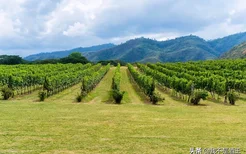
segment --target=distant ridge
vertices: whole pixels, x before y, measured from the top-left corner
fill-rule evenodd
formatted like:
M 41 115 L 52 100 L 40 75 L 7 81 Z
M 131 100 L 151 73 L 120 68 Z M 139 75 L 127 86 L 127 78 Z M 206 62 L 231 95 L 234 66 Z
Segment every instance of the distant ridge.
M 139 38 L 127 41 L 127 42 L 109 49 L 102 50 L 98 52 L 96 52 L 86 55 L 89 60 L 96 61 L 112 59 L 116 59 L 121 60 L 127 62 L 159 62 L 157 61 L 166 62 L 176 62 L 180 61 L 199 60 L 214 59 L 218 56 L 216 51 L 212 48 L 210 46 L 205 40 L 196 36 L 190 35 L 192 36 L 188 36 L 177 38 L 172 40 L 164 41 L 159 41 L 143 38 Z
M 60 51 L 48 52 L 36 54 L 30 55 L 24 58 L 25 60 L 32 61 L 39 60 L 52 59 L 56 59 L 63 58 L 67 56 L 73 52 L 82 52 L 80 53 L 89 52 L 99 51 L 101 50 L 110 48 L 115 46 L 115 45 L 110 43 L 108 44 L 99 45 L 95 46 L 87 47 L 82 48 L 84 47 L 75 48 L 70 50 Z
M 242 58 L 246 58 L 246 42 L 242 43 L 240 45 L 236 46 L 229 51 L 225 53 L 221 56 L 221 58 L 226 59 L 235 59 Z
M 140 38 L 132 39 L 121 44 L 120 45 L 108 44 L 83 48 L 77 48 L 70 50 L 45 53 L 36 54 L 25 57 L 24 59 L 30 61 L 38 60 L 53 59 L 62 58 L 67 56 L 71 53 L 77 51 L 82 53 L 85 57 L 91 61 L 112 60 L 119 60 L 127 62 L 177 62 L 192 61 L 212 59 L 216 59 L 222 56 L 226 52 L 230 50 L 241 43 L 246 41 L 246 32 L 230 35 L 225 37 L 207 41 L 197 36 L 192 35 L 188 36 L 178 37 L 178 38 L 165 41 L 158 41 L 146 38 Z
M 241 32 L 243 33 L 239 33 L 231 35 L 221 38 L 220 38 L 210 41 L 207 42 L 212 46 L 210 47 L 213 47 L 220 55 L 232 49 L 233 47 L 238 45 L 246 41 L 246 32 Z

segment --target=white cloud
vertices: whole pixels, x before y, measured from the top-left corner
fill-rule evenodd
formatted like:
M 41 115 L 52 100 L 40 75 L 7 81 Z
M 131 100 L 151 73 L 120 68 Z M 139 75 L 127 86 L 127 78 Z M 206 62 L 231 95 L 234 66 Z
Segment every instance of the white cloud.
M 85 34 L 86 34 L 87 30 L 86 26 L 85 25 L 80 23 L 81 22 L 77 22 L 75 23 L 73 24 L 75 25 L 69 26 L 69 28 L 65 31 L 63 31 L 63 35 L 75 37 L 73 36 L 79 36 Z
M 199 31 L 194 33 L 194 34 L 204 38 L 205 39 L 216 39 L 216 38 L 225 36 L 239 32 L 244 32 L 246 29 L 245 25 L 239 24 L 230 24 L 230 22 L 225 21 L 227 22 L 216 24 L 212 24 Z
M 27 55 L 39 51 L 47 51 L 61 49 L 67 49 L 79 46 L 86 46 L 105 43 L 120 43 L 129 39 L 142 36 L 159 40 L 164 40 L 184 35 L 195 34 L 208 39 L 216 38 L 246 30 L 246 21 L 244 16 L 246 12 L 246 2 L 243 0 L 216 0 L 218 1 L 210 0 L 205 1 L 189 0 L 181 0 L 177 1 L 171 0 L 125 0 L 123 1 L 113 0 L 24 0 L 0 0 L 0 45 L 1 52 L 12 53 L 20 51 L 22 55 Z
M 0 37 L 9 37 L 15 35 L 15 33 L 14 24 L 12 20 L 8 18 L 6 13 L 1 11 L 0 12 L 0 23 L 1 27 L 0 32 Z

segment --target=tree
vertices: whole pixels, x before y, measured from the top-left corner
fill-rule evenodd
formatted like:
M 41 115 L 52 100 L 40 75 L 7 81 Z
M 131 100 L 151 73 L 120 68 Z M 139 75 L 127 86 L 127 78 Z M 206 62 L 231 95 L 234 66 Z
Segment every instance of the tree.
M 24 62 L 24 61 L 21 57 L 14 55 L 9 55 L 11 56 L 5 55 L 1 55 L 0 58 L 0 64 L 11 65 L 19 64 L 23 64 Z
M 60 59 L 61 64 L 62 63 L 75 63 L 73 64 L 77 63 L 80 63 L 85 64 L 90 62 L 83 56 L 82 55 L 80 52 L 74 52 L 72 53 L 67 57 L 63 58 Z

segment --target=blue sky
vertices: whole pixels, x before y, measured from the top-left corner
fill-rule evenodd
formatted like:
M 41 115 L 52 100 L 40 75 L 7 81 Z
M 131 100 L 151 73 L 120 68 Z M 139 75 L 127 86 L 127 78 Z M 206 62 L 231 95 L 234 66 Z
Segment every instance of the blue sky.
M 46 0 L 0 0 L 0 54 L 17 54 L 24 56 L 34 53 L 66 49 L 82 46 L 88 46 L 106 43 L 113 43 L 117 44 L 133 38 L 142 36 L 158 40 L 163 40 L 191 34 L 197 35 L 206 39 L 212 39 L 225 36 L 231 34 L 246 31 L 246 22 L 245 18 L 246 10 L 246 1 L 242 0 L 144 0 Z

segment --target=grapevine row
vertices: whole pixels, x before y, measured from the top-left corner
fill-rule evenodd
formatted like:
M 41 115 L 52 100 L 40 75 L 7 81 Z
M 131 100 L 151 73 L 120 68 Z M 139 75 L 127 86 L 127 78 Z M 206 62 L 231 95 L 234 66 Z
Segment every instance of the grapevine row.
M 98 65 L 91 66 L 87 68 L 78 70 L 75 68 L 68 71 L 64 71 L 52 76 L 48 77 L 45 78 L 44 86 L 44 90 L 47 90 L 47 95 L 48 97 L 61 91 L 81 82 L 84 77 L 88 75 L 90 75 L 91 72 L 94 72 L 100 69 L 101 68 L 101 64 L 96 64 Z
M 154 79 L 150 76 L 143 74 L 138 71 L 130 64 L 128 64 L 128 67 L 129 71 L 134 79 L 135 81 L 143 92 L 147 95 L 152 103 L 155 104 L 159 101 L 161 100 L 160 95 L 159 97 L 157 93 L 155 93 L 155 83 Z
M 112 81 L 112 95 L 115 101 L 115 103 L 120 104 L 122 99 L 123 99 L 124 92 L 121 92 L 120 89 L 121 73 L 120 72 L 120 65 L 118 62 L 118 64 L 115 71 Z
M 90 70 L 87 75 L 83 77 L 82 81 L 81 92 L 79 96 L 77 96 L 77 101 L 80 102 L 81 102 L 81 101 L 89 92 L 93 90 L 96 86 L 106 74 L 110 68 L 110 64 L 109 64 L 106 66 L 101 67 L 98 71 L 94 70 Z

